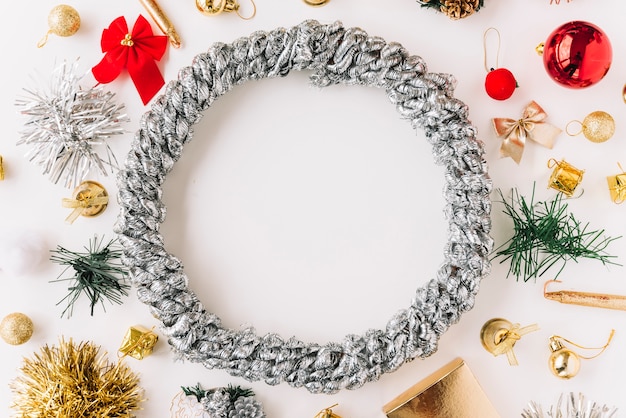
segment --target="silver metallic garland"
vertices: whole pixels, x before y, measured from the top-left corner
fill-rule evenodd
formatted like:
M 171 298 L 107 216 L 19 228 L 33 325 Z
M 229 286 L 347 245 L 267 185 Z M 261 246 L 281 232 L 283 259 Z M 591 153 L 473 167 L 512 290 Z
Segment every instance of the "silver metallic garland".
M 527 408 L 521 414 L 522 418 L 611 418 L 617 416 L 617 409 L 586 400 L 584 395 L 579 393 L 576 397 L 572 391 L 568 395 L 561 394 L 556 405 L 551 407 L 544 414 L 542 407 L 534 402 L 530 402 Z
M 484 158 L 483 144 L 476 138 L 476 130 L 468 120 L 468 107 L 453 97 L 454 79 L 451 75 L 429 73 L 421 57 L 408 54 L 402 45 L 371 36 L 359 28 L 344 28 L 340 22 L 321 24 L 315 21 L 306 21 L 294 27 L 255 32 L 230 44 L 216 43 L 206 52 L 196 56 L 191 66 L 181 69 L 178 80 L 168 83 L 165 92 L 143 117 L 123 170 L 118 175 L 120 214 L 115 228 L 125 251 L 124 263 L 129 267 L 132 282 L 138 289 L 138 297 L 162 323 L 162 330 L 178 357 L 254 381 L 262 380 L 272 385 L 282 382 L 317 393 L 334 393 L 344 388 L 356 389 L 418 357 L 423 358 L 435 353 L 441 335 L 473 306 L 480 282 L 490 271 L 489 254 L 494 244 L 490 236 L 491 183 Z M 276 334 L 257 335 L 253 328 L 235 330 L 224 327 L 219 317 L 208 311 L 190 288 L 180 260 L 166 251 L 159 227 L 164 220 L 166 209 L 162 201 L 162 183 L 192 136 L 192 127 L 217 98 L 245 81 L 267 77 L 285 76 L 292 70 L 310 70 L 312 84 L 321 88 L 338 83 L 383 88 L 399 113 L 417 129 L 421 129 L 432 146 L 435 163 L 445 166 L 445 214 L 449 224 L 444 260 L 435 277 L 417 290 L 410 306 L 397 312 L 388 322 L 385 329 L 369 329 L 362 335 L 347 335 L 342 341 L 325 344 L 307 343 L 293 337 L 286 339 Z

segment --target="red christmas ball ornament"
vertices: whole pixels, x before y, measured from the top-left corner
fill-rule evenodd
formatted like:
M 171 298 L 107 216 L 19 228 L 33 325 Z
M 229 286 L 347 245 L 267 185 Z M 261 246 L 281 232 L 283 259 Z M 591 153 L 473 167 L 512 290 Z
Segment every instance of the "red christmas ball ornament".
M 505 100 L 511 97 L 518 85 L 516 80 L 512 73 L 508 69 L 502 68 L 492 69 L 488 72 L 485 81 L 485 90 L 490 97 L 496 100 Z
M 544 44 L 540 45 L 539 49 L 543 56 L 544 67 L 549 75 L 558 83 L 569 88 L 578 89 L 590 86 L 600 81 L 608 72 L 612 62 L 612 46 L 606 34 L 596 25 L 583 21 L 571 21 L 560 26 L 551 33 Z

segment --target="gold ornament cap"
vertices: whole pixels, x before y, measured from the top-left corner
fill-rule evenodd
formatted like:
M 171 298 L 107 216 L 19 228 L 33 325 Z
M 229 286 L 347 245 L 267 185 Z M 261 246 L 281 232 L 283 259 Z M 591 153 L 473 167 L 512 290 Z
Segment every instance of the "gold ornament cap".
M 0 336 L 5 342 L 11 345 L 20 345 L 26 343 L 32 336 L 34 329 L 32 320 L 25 314 L 19 312 L 15 312 L 4 317 L 0 323 Z

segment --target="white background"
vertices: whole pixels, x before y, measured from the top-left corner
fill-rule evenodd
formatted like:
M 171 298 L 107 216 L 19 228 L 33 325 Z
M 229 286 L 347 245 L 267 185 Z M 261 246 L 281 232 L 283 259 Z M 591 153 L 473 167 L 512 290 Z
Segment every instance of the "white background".
M 442 213 L 442 168 L 435 166 L 422 132 L 415 133 L 388 102 L 384 92 L 369 88 L 337 86 L 319 90 L 309 86 L 306 73 L 293 73 L 285 78 L 246 83 L 217 101 L 196 128 L 195 136 L 166 182 L 163 195 L 169 212 L 162 229 L 169 250 L 183 260 L 191 285 L 206 306 L 232 328 L 252 323 L 260 334 L 274 332 L 320 343 L 339 340 L 345 335 L 383 326 L 398 309 L 408 306 L 416 288 L 432 278 L 443 259 L 446 226 Z M 611 203 L 605 177 L 619 173 L 618 162 L 625 164 L 626 107 L 620 95 L 626 78 L 626 44 L 623 26 L 624 2 L 580 0 L 551 5 L 548 0 L 489 0 L 478 14 L 457 22 L 411 1 L 334 0 L 316 9 L 301 1 L 257 1 L 257 16 L 246 22 L 232 13 L 210 18 L 197 12 L 193 1 L 160 1 L 182 37 L 182 49 L 169 48 L 159 65 L 167 81 L 215 42 L 231 42 L 254 31 L 294 26 L 307 18 L 361 27 L 370 34 L 401 43 L 412 54 L 423 56 L 431 72 L 452 73 L 458 81 L 455 96 L 465 102 L 485 144 L 493 185 L 506 191 L 515 186 L 527 196 L 536 182 L 538 199 L 551 199 L 556 192 L 546 187 L 551 170 L 545 165 L 550 158 L 564 159 L 585 171 L 582 197 L 567 202 L 574 216 L 611 236 L 626 235 L 625 207 Z M 542 281 L 525 283 L 506 276 L 508 265 L 494 263 L 492 273 L 482 284 L 475 307 L 441 338 L 438 352 L 424 360 L 416 360 L 358 390 L 316 396 L 301 389 L 240 380 L 195 364 L 175 362 L 163 337 L 152 355 L 141 361 L 130 358 L 127 363 L 140 374 L 147 399 L 137 417 L 169 417 L 170 403 L 182 385 L 222 386 L 232 383 L 253 388 L 269 418 L 311 418 L 322 408 L 339 402 L 334 411 L 345 418 L 381 418 L 383 404 L 457 356 L 465 359 L 502 417 L 517 417 L 530 400 L 552 406 L 562 392 L 582 392 L 591 400 L 619 408 L 619 416 L 626 414 L 623 380 L 626 370 L 626 312 L 562 305 L 543 299 Z M 60 204 L 72 191 L 51 182 L 23 157 L 28 147 L 15 145 L 25 121 L 14 104 L 25 88 L 41 88 L 52 70 L 61 62 L 79 60 L 86 87 L 95 83 L 88 70 L 103 57 L 99 47 L 101 30 L 123 14 L 131 26 L 140 12 L 148 17 L 138 1 L 68 1 L 82 16 L 82 28 L 70 38 L 51 37 L 42 50 L 35 45 L 47 30 L 46 18 L 55 2 L 9 2 L 4 7 L 0 112 L 3 128 L 0 150 L 5 162 L 6 178 L 0 185 L 0 233 L 4 240 L 15 231 L 33 230 L 44 237 L 50 250 L 58 245 L 79 251 L 94 234 L 110 236 L 119 210 L 114 198 L 105 212 L 97 218 L 79 218 L 72 226 L 63 222 L 69 211 Z M 105 306 L 90 317 L 86 301 L 79 302 L 71 319 L 60 318 L 62 307 L 55 304 L 67 293 L 63 283 L 48 283 L 59 275 L 61 268 L 47 261 L 23 278 L 0 272 L 0 317 L 17 310 L 30 316 L 36 325 L 33 339 L 21 346 L 0 345 L 0 415 L 10 415 L 11 393 L 7 384 L 17 375 L 22 359 L 63 337 L 96 342 L 113 358 L 129 325 L 159 325 L 132 293 L 122 305 Z M 570 20 L 586 20 L 602 27 L 613 44 L 614 60 L 608 75 L 598 84 L 582 91 L 567 89 L 550 80 L 535 49 L 556 27 Z M 561 133 L 552 151 L 529 142 L 520 165 L 499 157 L 500 141 L 491 130 L 491 117 L 517 117 L 532 99 L 547 111 L 549 122 L 561 128 L 595 110 L 605 110 L 616 118 L 615 136 L 603 145 Z M 587 346 L 602 346 L 613 328 L 617 333 L 605 354 L 583 363 L 579 375 L 566 382 L 551 375 L 547 365 L 549 335 L 559 334 Z M 585 260 L 565 266 L 562 288 L 626 295 L 623 268 Z M 498 65 L 512 70 L 520 86 L 509 100 L 498 103 L 484 93 L 483 34 L 488 27 L 498 28 L 502 39 Z M 505 357 L 494 357 L 480 346 L 479 332 L 484 322 L 497 316 L 525 325 L 537 323 L 541 330 L 523 337 L 514 347 L 520 366 L 509 366 Z M 109 141 L 121 162 L 145 110 L 127 74 L 107 86 L 127 108 L 131 122 L 125 125 L 128 133 Z M 493 206 L 493 235 L 497 246 L 511 235 L 511 226 L 498 203 Z M 608 247 L 620 263 L 626 262 L 626 237 Z M 117 192 L 114 177 L 92 173 L 90 179 L 100 181 L 114 197 Z M 241 6 L 244 16 L 251 8 L 244 0 Z

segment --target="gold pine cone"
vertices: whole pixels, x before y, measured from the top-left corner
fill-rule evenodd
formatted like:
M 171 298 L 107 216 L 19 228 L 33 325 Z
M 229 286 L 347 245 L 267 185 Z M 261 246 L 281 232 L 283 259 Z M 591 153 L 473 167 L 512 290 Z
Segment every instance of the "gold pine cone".
M 473 14 L 479 9 L 480 5 L 480 0 L 442 0 L 440 11 L 445 14 L 450 18 L 454 20 L 462 19 Z

